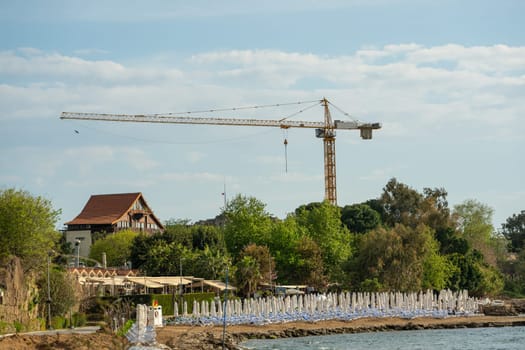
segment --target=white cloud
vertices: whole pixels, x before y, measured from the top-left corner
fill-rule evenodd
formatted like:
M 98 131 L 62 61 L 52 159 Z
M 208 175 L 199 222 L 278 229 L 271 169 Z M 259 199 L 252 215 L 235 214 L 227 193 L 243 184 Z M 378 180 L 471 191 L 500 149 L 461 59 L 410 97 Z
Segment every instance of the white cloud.
M 206 157 L 206 154 L 202 152 L 194 151 L 192 151 L 187 154 L 187 159 L 192 163 L 196 163 Z
M 15 51 L 0 51 L 0 76 L 21 79 L 29 79 L 33 82 L 44 81 L 51 83 L 62 81 L 75 85 L 86 83 L 100 85 L 110 83 L 116 84 L 127 83 L 134 84 L 139 82 L 143 84 L 168 80 L 178 80 L 183 76 L 180 71 L 173 69 L 157 69 L 145 67 L 136 68 L 128 67 L 116 62 L 108 60 L 92 60 L 71 56 L 67 56 L 56 52 L 48 53 L 36 49 L 25 48 Z
M 164 67 L 141 65 L 125 65 L 119 62 L 90 60 L 27 48 L 0 53 L 0 78 L 6 78 L 0 88 L 0 114 L 2 119 L 46 117 L 56 118 L 63 110 L 120 113 L 151 113 L 176 112 L 226 106 L 237 106 L 272 103 L 327 97 L 340 107 L 360 120 L 383 122 L 385 136 L 417 135 L 431 126 L 437 129 L 465 127 L 474 121 L 486 127 L 481 132 L 503 134 L 516 138 L 525 127 L 520 117 L 525 111 L 525 103 L 522 98 L 525 88 L 525 48 L 500 45 L 477 47 L 469 47 L 453 44 L 430 47 L 410 43 L 386 46 L 382 48 L 365 48 L 350 55 L 330 56 L 272 50 L 240 50 L 209 52 L 192 56 L 188 64 L 179 62 L 179 66 Z M 332 83 L 334 88 L 318 89 L 315 84 L 319 81 Z M 233 117 L 244 117 L 249 111 L 233 113 Z M 199 154 L 190 155 L 191 160 L 198 161 Z M 309 115 L 321 119 L 312 113 L 305 113 L 295 119 Z M 333 110 L 334 118 L 341 118 Z M 266 114 L 270 119 L 276 114 Z
M 175 181 L 188 182 L 186 181 L 192 182 L 196 181 L 201 182 L 223 182 L 225 178 L 223 174 L 217 174 L 206 172 L 187 172 L 179 173 L 173 172 L 175 173 L 165 173 L 160 175 L 159 179 L 163 181 Z
M 324 175 L 314 174 L 308 174 L 296 172 L 289 172 L 283 174 L 271 175 L 268 179 L 269 181 L 285 183 L 297 183 L 314 182 L 318 182 L 324 178 Z

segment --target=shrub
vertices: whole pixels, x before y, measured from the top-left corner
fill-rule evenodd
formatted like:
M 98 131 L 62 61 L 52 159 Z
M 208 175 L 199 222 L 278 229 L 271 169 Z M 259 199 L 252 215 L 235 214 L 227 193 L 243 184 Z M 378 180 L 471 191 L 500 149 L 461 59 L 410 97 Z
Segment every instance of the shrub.
M 127 320 L 123 326 L 117 331 L 117 335 L 120 336 L 125 336 L 132 327 L 134 323 L 134 321 L 130 319 L 131 320 Z
M 61 329 L 65 328 L 66 324 L 66 320 L 64 317 L 60 316 L 53 316 L 51 320 L 51 327 L 54 329 Z
M 81 327 L 85 325 L 87 320 L 86 314 L 82 313 L 75 312 L 72 316 L 72 325 L 75 327 Z

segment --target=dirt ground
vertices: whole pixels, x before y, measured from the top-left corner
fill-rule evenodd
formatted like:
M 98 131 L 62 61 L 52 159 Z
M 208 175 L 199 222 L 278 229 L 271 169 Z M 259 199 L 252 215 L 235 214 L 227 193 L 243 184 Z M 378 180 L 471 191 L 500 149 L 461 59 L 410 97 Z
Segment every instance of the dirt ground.
M 53 349 L 74 350 L 86 350 L 90 349 L 105 350 L 122 350 L 127 349 L 129 345 L 126 339 L 104 332 L 99 332 L 91 334 L 68 334 L 46 335 L 25 335 L 23 334 L 6 337 L 0 340 L 0 349 L 5 350 L 32 350 L 36 349 L 41 350 Z
M 367 318 L 351 321 L 325 321 L 312 323 L 308 322 L 295 322 L 260 326 L 254 325 L 227 326 L 226 349 L 238 349 L 237 345 L 240 341 L 250 338 L 266 338 L 287 337 L 303 335 L 325 334 L 412 329 L 498 326 L 525 326 L 525 317 L 472 316 L 474 317 L 453 317 L 444 319 L 422 318 L 409 320 L 396 318 Z M 77 334 L 45 336 L 16 335 L 0 339 L 0 349 L 5 350 L 61 349 L 68 350 L 78 349 L 115 350 L 126 349 L 131 345 L 123 338 L 102 331 L 94 334 Z M 163 328 L 157 328 L 157 341 L 171 349 L 190 349 L 195 350 L 222 349 L 222 327 L 204 326 L 168 326 Z

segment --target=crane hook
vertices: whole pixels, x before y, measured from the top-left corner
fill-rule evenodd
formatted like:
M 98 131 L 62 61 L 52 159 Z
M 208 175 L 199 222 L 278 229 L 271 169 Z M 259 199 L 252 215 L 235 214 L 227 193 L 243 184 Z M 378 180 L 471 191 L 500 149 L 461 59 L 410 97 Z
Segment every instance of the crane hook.
M 286 138 L 284 140 L 285 156 L 285 171 L 287 174 L 287 148 L 288 142 Z

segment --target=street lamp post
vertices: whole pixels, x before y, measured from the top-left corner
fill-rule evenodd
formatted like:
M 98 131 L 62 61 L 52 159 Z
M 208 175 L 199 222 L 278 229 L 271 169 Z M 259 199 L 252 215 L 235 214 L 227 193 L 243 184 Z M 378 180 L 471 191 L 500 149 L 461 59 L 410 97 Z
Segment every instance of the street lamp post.
M 81 241 L 78 239 L 75 240 L 76 254 L 76 264 L 75 264 L 77 268 L 79 267 L 80 259 L 80 253 L 79 255 L 80 245 Z
M 180 275 L 179 273 L 180 279 L 180 293 L 182 296 L 183 292 L 182 275 L 182 256 L 180 256 Z
M 51 322 L 51 303 L 50 282 L 50 267 L 52 252 L 48 252 L 47 263 L 47 301 L 46 299 L 47 307 L 47 320 L 48 324 L 47 327 L 48 329 L 52 329 Z

